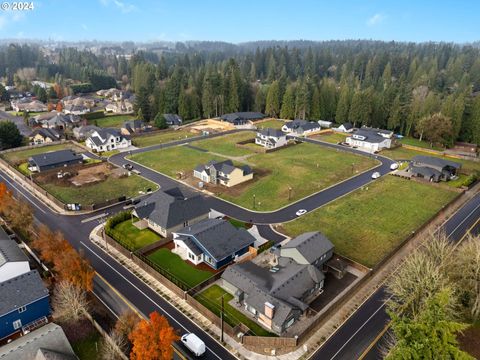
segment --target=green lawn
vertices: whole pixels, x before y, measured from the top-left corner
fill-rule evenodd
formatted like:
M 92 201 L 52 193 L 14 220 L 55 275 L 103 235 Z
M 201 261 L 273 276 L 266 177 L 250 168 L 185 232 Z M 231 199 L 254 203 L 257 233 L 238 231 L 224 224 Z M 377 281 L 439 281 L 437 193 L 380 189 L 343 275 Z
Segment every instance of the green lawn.
M 172 142 L 178 140 L 194 137 L 195 136 L 200 136 L 187 130 L 171 130 L 167 131 L 159 132 L 152 135 L 146 135 L 134 137 L 132 141 L 133 145 L 139 147 L 146 147 L 164 143 Z
M 71 344 L 74 351 L 80 360 L 99 360 L 102 358 L 100 353 L 102 338 L 99 332 L 94 329 L 86 338 L 76 341 Z
M 133 115 L 105 115 L 107 116 L 101 118 L 89 120 L 89 124 L 94 125 L 101 127 L 105 127 L 121 128 L 124 123 L 124 122 L 135 119 L 137 118 Z
M 227 303 L 234 298 L 233 296 L 217 285 L 213 285 L 194 297 L 197 300 L 218 316 L 220 316 L 221 308 L 221 298 L 224 297 L 224 312 L 225 316 L 224 319 L 229 325 L 233 327 L 241 323 L 247 326 L 256 336 L 277 336 L 269 332 L 254 321 Z
M 441 151 L 445 150 L 441 147 L 437 146 L 431 146 L 430 142 L 426 141 L 420 141 L 419 139 L 411 137 L 404 137 L 399 140 L 403 144 L 419 147 L 424 148 Z
M 461 163 L 462 167 L 461 171 L 469 174 L 476 172 L 480 172 L 480 162 L 476 162 L 468 160 L 460 159 L 433 154 L 421 151 L 407 149 L 403 147 L 396 147 L 398 148 L 383 150 L 380 154 L 391 158 L 395 160 L 409 160 L 415 156 L 420 155 L 436 157 L 445 159 Z
M 320 140 L 320 141 L 324 141 L 330 143 L 334 143 L 336 144 L 340 142 L 344 142 L 346 139 L 346 138 L 348 135 L 341 133 L 337 133 L 333 132 L 335 133 L 328 133 L 314 136 L 314 138 Z
M 322 146 L 306 143 L 297 145 L 266 154 L 257 154 L 248 158 L 248 162 L 253 164 L 253 169 L 268 171 L 269 175 L 263 177 L 252 183 L 244 190 L 240 196 L 231 196 L 227 194 L 220 194 L 219 196 L 249 209 L 253 209 L 253 198 L 255 194 L 256 204 L 256 210 L 265 211 L 274 210 L 312 194 L 352 176 L 357 173 L 370 168 L 377 164 L 375 160 L 362 156 L 335 150 Z
M 130 175 L 132 176 L 120 178 L 108 177 L 105 181 L 90 185 L 78 187 L 70 186 L 61 186 L 53 184 L 43 184 L 42 187 L 58 199 L 64 203 L 78 203 L 84 205 L 90 205 L 96 203 L 101 203 L 107 200 L 118 198 L 122 196 L 133 197 L 138 195 L 140 191 L 144 191 L 148 188 L 156 190 L 157 186 L 153 183 L 137 175 Z
M 255 133 L 249 131 L 247 132 L 241 132 L 222 136 L 210 139 L 207 139 L 193 142 L 192 145 L 209 151 L 221 154 L 227 156 L 241 156 L 251 154 L 252 152 L 246 149 L 239 148 L 234 145 L 238 142 L 255 138 Z
M 197 269 L 192 265 L 186 261 L 183 261 L 180 256 L 171 252 L 169 249 L 161 248 L 148 256 L 149 259 L 163 269 L 171 274 L 181 282 L 185 284 L 190 288 L 195 286 L 208 279 L 214 274 L 211 272 Z
M 429 185 L 407 180 L 392 176 L 386 176 L 369 185 L 312 212 L 284 225 L 284 229 L 289 236 L 296 236 L 307 231 L 321 231 L 334 243 L 336 252 L 372 268 L 392 251 L 413 231 L 417 229 L 458 194 L 454 192 Z
M 4 159 L 12 164 L 19 164 L 27 161 L 30 156 L 48 152 L 61 150 L 68 149 L 72 149 L 77 152 L 85 152 L 85 150 L 71 143 L 65 143 L 63 144 L 58 144 L 46 146 L 40 146 L 29 149 L 22 150 L 5 153 L 1 155 Z
M 274 120 L 269 120 L 264 122 L 256 123 L 257 128 L 260 129 L 268 128 L 281 129 L 282 127 L 286 122 L 279 120 L 278 120 L 272 119 Z
M 176 146 L 174 147 L 150 151 L 133 155 L 130 158 L 134 161 L 141 163 L 143 165 L 163 173 L 172 177 L 176 177 L 177 173 L 182 171 L 186 174 L 191 174 L 195 166 L 205 163 L 211 160 L 224 160 L 223 158 L 204 152 L 186 147 L 187 146 Z
M 115 226 L 114 230 L 121 234 L 123 238 L 120 240 L 132 246 L 136 250 L 137 250 L 153 243 L 161 239 L 161 237 L 150 229 L 146 229 L 140 230 L 133 225 L 131 220 L 127 220 Z M 133 221 L 138 220 L 137 218 Z

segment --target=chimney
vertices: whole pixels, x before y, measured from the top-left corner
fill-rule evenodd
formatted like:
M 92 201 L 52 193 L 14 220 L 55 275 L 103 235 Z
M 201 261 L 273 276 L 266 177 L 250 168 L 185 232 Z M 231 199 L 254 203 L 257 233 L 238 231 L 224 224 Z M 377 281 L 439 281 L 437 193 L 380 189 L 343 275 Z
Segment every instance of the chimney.
M 265 308 L 264 312 L 266 317 L 270 319 L 273 319 L 275 307 L 274 305 L 268 302 L 265 302 Z

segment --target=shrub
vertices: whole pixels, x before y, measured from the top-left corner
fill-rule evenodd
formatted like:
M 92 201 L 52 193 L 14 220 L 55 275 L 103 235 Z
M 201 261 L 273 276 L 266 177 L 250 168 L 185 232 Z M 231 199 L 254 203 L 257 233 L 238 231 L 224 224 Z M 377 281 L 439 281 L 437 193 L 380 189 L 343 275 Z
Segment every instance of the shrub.
M 260 254 L 265 251 L 272 247 L 274 244 L 274 242 L 270 240 L 263 244 L 258 247 L 257 255 L 258 254 Z

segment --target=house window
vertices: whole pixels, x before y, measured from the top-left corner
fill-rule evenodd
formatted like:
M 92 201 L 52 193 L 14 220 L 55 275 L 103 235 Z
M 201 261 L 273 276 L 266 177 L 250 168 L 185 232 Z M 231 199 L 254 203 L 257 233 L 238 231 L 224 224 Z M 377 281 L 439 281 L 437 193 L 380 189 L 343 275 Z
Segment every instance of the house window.
M 286 322 L 285 328 L 289 328 L 292 324 L 293 326 L 293 324 L 295 320 L 296 319 L 292 317 L 287 323 Z
M 23 307 L 18 308 L 18 313 L 22 313 L 26 311 L 26 306 L 21 306 Z
M 14 329 L 16 330 L 20 328 L 21 328 L 22 324 L 21 320 L 19 319 L 17 320 L 15 320 L 12 324 Z

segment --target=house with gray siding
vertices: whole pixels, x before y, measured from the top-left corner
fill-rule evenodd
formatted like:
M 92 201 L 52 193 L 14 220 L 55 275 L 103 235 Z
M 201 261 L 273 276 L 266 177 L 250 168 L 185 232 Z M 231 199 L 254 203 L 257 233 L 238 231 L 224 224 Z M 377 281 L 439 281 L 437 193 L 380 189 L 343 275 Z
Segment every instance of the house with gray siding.
M 229 266 L 222 275 L 222 287 L 235 297 L 232 301 L 240 305 L 255 318 L 258 323 L 267 329 L 280 335 L 296 322 L 299 317 L 307 311 L 309 304 L 313 301 L 322 293 L 325 279 L 324 270 L 326 262 L 332 257 L 334 246 L 324 235 L 318 232 L 308 232 L 293 239 L 281 248 L 275 251 L 276 263 L 274 267 L 263 267 L 250 261 Z
M 462 165 L 461 163 L 436 157 L 419 155 L 412 158 L 411 162 L 406 171 L 413 176 L 425 179 L 432 182 L 447 181 L 456 176 Z

